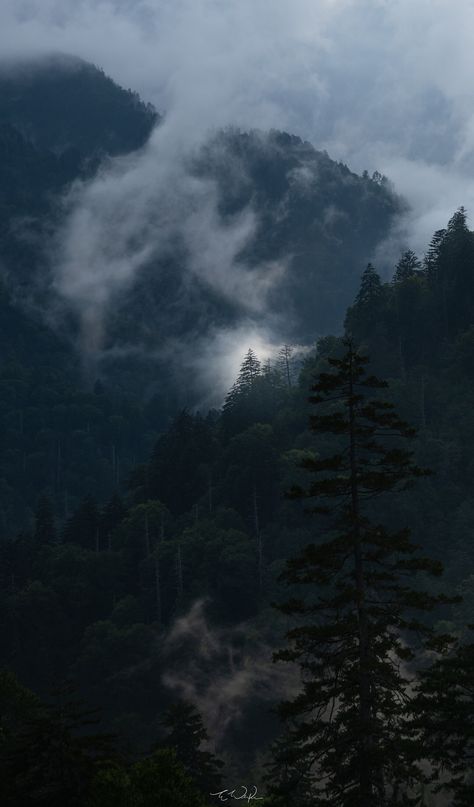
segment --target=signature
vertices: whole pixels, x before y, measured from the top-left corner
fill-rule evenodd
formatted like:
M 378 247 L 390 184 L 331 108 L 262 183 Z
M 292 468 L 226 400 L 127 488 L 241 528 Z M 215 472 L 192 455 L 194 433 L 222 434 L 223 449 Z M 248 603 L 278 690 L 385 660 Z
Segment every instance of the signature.
M 232 790 L 226 789 L 209 795 L 213 796 L 217 796 L 221 802 L 226 802 L 230 799 L 239 800 L 246 800 L 249 804 L 251 800 L 262 800 L 263 797 L 257 797 L 257 786 L 252 786 L 249 790 L 246 786 L 242 785 Z

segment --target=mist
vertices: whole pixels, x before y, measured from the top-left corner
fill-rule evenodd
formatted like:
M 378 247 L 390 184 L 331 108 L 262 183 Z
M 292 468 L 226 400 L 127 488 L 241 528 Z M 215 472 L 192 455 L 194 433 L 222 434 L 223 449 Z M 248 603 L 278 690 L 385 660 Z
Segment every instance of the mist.
M 179 237 L 189 253 L 184 287 L 198 280 L 224 299 L 237 301 L 243 311 L 235 329 L 214 327 L 209 337 L 220 355 L 228 344 L 230 353 L 218 364 L 237 370 L 235 343 L 244 352 L 253 338 L 275 350 L 280 331 L 267 305 L 268 294 L 286 271 L 285 263 L 248 268 L 240 256 L 257 229 L 256 215 L 251 206 L 232 221 L 223 222 L 217 213 L 216 187 L 189 174 L 189 160 L 212 133 L 227 125 L 264 130 L 274 127 L 300 135 L 357 171 L 377 169 L 388 176 L 411 207 L 409 216 L 400 218 L 378 256 L 383 273 L 405 247 L 422 254 L 433 231 L 444 226 L 459 204 L 472 211 L 474 192 L 470 178 L 473 162 L 474 130 L 470 76 L 474 52 L 467 41 L 474 22 L 474 6 L 466 0 L 453 5 L 446 2 L 322 0 L 317 5 L 309 0 L 244 0 L 222 3 L 211 0 L 138 2 L 85 0 L 74 3 L 49 1 L 38 3 L 5 1 L 0 12 L 0 43 L 4 57 L 16 62 L 60 51 L 91 60 L 124 86 L 134 88 L 166 116 L 141 153 L 112 160 L 94 181 L 75 185 L 65 204 L 69 214 L 54 244 L 55 289 L 77 312 L 81 322 L 81 348 L 91 356 L 99 357 L 104 348 L 104 320 L 117 295 L 131 286 L 144 265 L 164 255 Z M 228 378 L 219 373 L 212 383 L 221 395 Z M 172 343 L 155 348 L 169 354 Z
M 301 684 L 298 670 L 291 664 L 271 664 L 273 649 L 262 640 L 257 643 L 248 640 L 248 625 L 242 624 L 224 630 L 211 624 L 205 611 L 209 603 L 204 600 L 197 600 L 188 611 L 174 622 L 166 639 L 164 651 L 167 660 L 167 671 L 163 677 L 163 683 L 176 697 L 192 702 L 202 715 L 206 726 L 217 747 L 218 753 L 228 754 L 231 749 L 235 757 L 236 749 L 232 747 L 236 732 L 247 729 L 247 743 L 251 748 L 255 741 L 255 736 L 277 723 L 276 715 L 271 712 L 277 700 L 298 692 Z M 178 664 L 173 663 L 174 658 L 178 659 Z

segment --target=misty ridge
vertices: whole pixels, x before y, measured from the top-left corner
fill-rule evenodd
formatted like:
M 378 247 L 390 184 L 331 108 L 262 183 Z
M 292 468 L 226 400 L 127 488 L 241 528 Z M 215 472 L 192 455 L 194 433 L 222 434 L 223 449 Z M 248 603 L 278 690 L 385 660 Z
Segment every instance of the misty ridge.
M 9 157 L 5 188 L 22 179 L 34 191 L 30 199 L 6 200 L 8 222 L 4 234 L 3 269 L 18 297 L 26 296 L 28 303 L 76 343 L 88 375 L 119 380 L 132 361 L 143 396 L 157 393 L 152 376 L 164 372 L 181 405 L 219 404 L 231 382 L 241 355 L 251 343 L 273 355 L 281 343 L 308 344 L 316 335 L 341 326 L 343 311 L 354 295 L 361 269 L 389 235 L 391 228 L 406 208 L 383 177 L 360 177 L 293 135 L 231 129 L 202 136 L 202 143 L 187 140 L 174 121 L 160 116 L 131 92 L 125 93 L 92 66 L 62 56 L 36 64 L 3 67 L 2 108 L 4 155 Z M 217 357 L 211 373 L 199 369 L 199 358 L 191 359 L 190 349 L 198 344 L 198 357 L 214 351 Z M 36 177 L 36 187 L 29 182 L 28 165 Z M 15 261 L 14 273 L 9 268 L 9 253 Z M 186 368 L 186 392 L 183 386 L 182 369 Z M 60 111 L 54 126 L 54 108 Z M 33 98 L 43 99 L 39 109 Z

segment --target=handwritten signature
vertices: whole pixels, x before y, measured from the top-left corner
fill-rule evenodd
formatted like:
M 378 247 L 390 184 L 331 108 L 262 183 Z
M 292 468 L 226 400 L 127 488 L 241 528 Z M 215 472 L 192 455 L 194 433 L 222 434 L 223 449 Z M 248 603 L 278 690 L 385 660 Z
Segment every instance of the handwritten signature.
M 262 800 L 263 797 L 257 797 L 257 786 L 252 786 L 249 790 L 246 786 L 242 785 L 232 790 L 226 789 L 209 795 L 213 796 L 217 796 L 221 802 L 226 802 L 230 799 L 239 800 L 246 800 L 249 804 L 251 800 Z

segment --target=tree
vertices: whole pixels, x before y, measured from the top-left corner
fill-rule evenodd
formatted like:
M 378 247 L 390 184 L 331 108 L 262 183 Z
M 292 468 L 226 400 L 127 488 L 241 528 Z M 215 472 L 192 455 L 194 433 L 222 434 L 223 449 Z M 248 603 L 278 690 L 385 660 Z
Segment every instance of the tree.
M 292 368 L 291 364 L 293 356 L 294 351 L 291 345 L 287 344 L 283 345 L 278 354 L 278 360 L 281 370 L 286 382 L 288 388 L 292 388 Z
M 287 734 L 276 739 L 272 747 L 272 756 L 265 766 L 265 774 L 264 778 L 268 800 L 271 807 L 312 807 L 315 803 L 314 799 L 313 778 L 311 774 L 311 763 L 305 751 L 303 740 Z
M 214 457 L 216 448 L 212 426 L 198 414 L 194 415 L 183 410 L 174 419 L 168 431 L 158 439 L 148 469 L 148 499 L 159 499 L 174 514 L 181 514 L 191 509 L 196 502 L 208 491 L 208 468 Z
M 470 807 L 474 802 L 474 644 L 447 643 L 441 654 L 431 666 L 421 672 L 415 707 L 416 721 L 421 733 L 425 756 L 433 766 L 432 780 L 437 783 L 437 790 L 452 792 L 452 807 Z
M 217 792 L 221 786 L 221 770 L 224 763 L 207 750 L 202 750 L 201 746 L 208 741 L 208 736 L 200 714 L 194 705 L 184 700 L 178 702 L 169 708 L 163 719 L 163 724 L 168 730 L 168 735 L 156 746 L 173 749 L 176 754 L 177 759 L 202 793 L 207 795 L 211 792 Z
M 68 684 L 56 692 L 57 704 L 49 707 L 42 704 L 34 705 L 28 716 L 24 718 L 11 738 L 5 751 L 0 758 L 2 775 L 0 785 L 0 791 L 4 807 L 26 807 L 33 805 L 48 807 L 59 807 L 64 804 L 81 807 L 99 763 L 115 757 L 111 735 L 90 732 L 89 727 L 98 723 L 95 711 L 84 710 L 79 703 L 70 697 L 72 690 Z
M 255 423 L 266 423 L 271 422 L 277 411 L 278 404 L 284 397 L 284 389 L 281 373 L 267 365 L 262 369 L 261 364 L 252 349 L 249 349 L 243 361 L 237 378 L 226 397 L 223 408 L 221 422 L 221 428 L 224 435 L 229 438 Z
M 373 265 L 369 263 L 364 271 L 362 275 L 360 288 L 356 298 L 356 305 L 369 305 L 371 306 L 379 300 L 382 295 L 382 285 L 380 277 Z
M 104 765 L 95 777 L 89 797 L 85 803 L 85 807 L 206 807 L 209 803 L 198 790 L 172 751 L 167 748 L 156 751 L 151 755 L 127 768 L 116 763 Z
M 402 255 L 396 266 L 393 281 L 395 283 L 400 283 L 416 275 L 421 269 L 421 263 L 414 252 L 411 250 L 407 250 Z
M 110 500 L 102 509 L 100 513 L 99 530 L 99 545 L 101 549 L 107 548 L 111 550 L 112 536 L 113 532 L 119 525 L 125 517 L 126 511 L 122 500 L 116 492 Z
M 87 549 L 99 549 L 99 540 L 100 516 L 96 500 L 93 496 L 87 495 L 80 503 L 78 508 L 65 524 L 63 537 L 65 542 L 75 543 Z
M 438 264 L 441 246 L 446 234 L 446 229 L 440 229 L 435 232 L 431 240 L 426 254 L 424 258 L 424 270 L 427 274 L 428 280 L 433 289 L 437 289 L 439 282 L 439 268 Z
M 239 374 L 236 380 L 226 396 L 223 408 L 223 418 L 224 426 L 233 427 L 235 420 L 240 428 L 241 423 L 245 425 L 253 420 L 254 401 L 252 395 L 256 381 L 261 375 L 261 363 L 250 347 L 241 364 Z
M 422 593 L 409 586 L 406 578 L 418 572 L 441 575 L 442 565 L 417 555 L 408 529 L 388 530 L 379 520 L 377 497 L 406 488 L 413 480 L 428 473 L 419 468 L 402 442 L 414 436 L 414 431 L 397 416 L 392 405 L 380 396 L 387 383 L 365 373 L 368 359 L 357 352 L 350 338 L 346 340 L 343 358 L 328 359 L 332 372 L 322 372 L 313 387 L 310 400 L 319 410 L 309 418 L 312 431 L 333 442 L 334 452 L 322 457 L 307 457 L 302 465 L 314 476 L 308 489 L 294 488 L 288 493 L 291 498 L 315 501 L 310 512 L 329 517 L 328 536 L 321 544 L 310 544 L 296 557 L 289 560 L 281 578 L 291 585 L 310 587 L 314 595 L 295 597 L 278 606 L 283 613 L 300 617 L 302 623 L 288 632 L 289 647 L 277 653 L 275 659 L 297 662 L 302 674 L 303 691 L 292 701 L 281 703 L 280 714 L 284 719 L 295 721 L 296 726 L 289 730 L 289 742 L 311 761 L 321 803 L 337 807 L 372 807 L 395 803 L 410 804 L 409 789 L 421 776 L 417 766 L 415 744 L 407 719 L 407 673 L 401 669 L 401 662 L 414 658 L 414 650 L 406 638 L 410 632 L 430 637 L 430 631 L 415 612 L 428 610 L 447 599 Z
M 34 539 L 40 544 L 50 544 L 56 542 L 56 533 L 54 515 L 52 504 L 48 496 L 42 495 L 38 501 L 35 517 Z
M 388 312 L 391 294 L 390 286 L 382 284 L 381 279 L 373 265 L 369 263 L 362 275 L 360 287 L 353 304 L 348 308 L 345 319 L 345 331 L 359 342 L 370 342 L 372 359 L 376 365 L 384 362 L 389 352 L 390 337 Z

